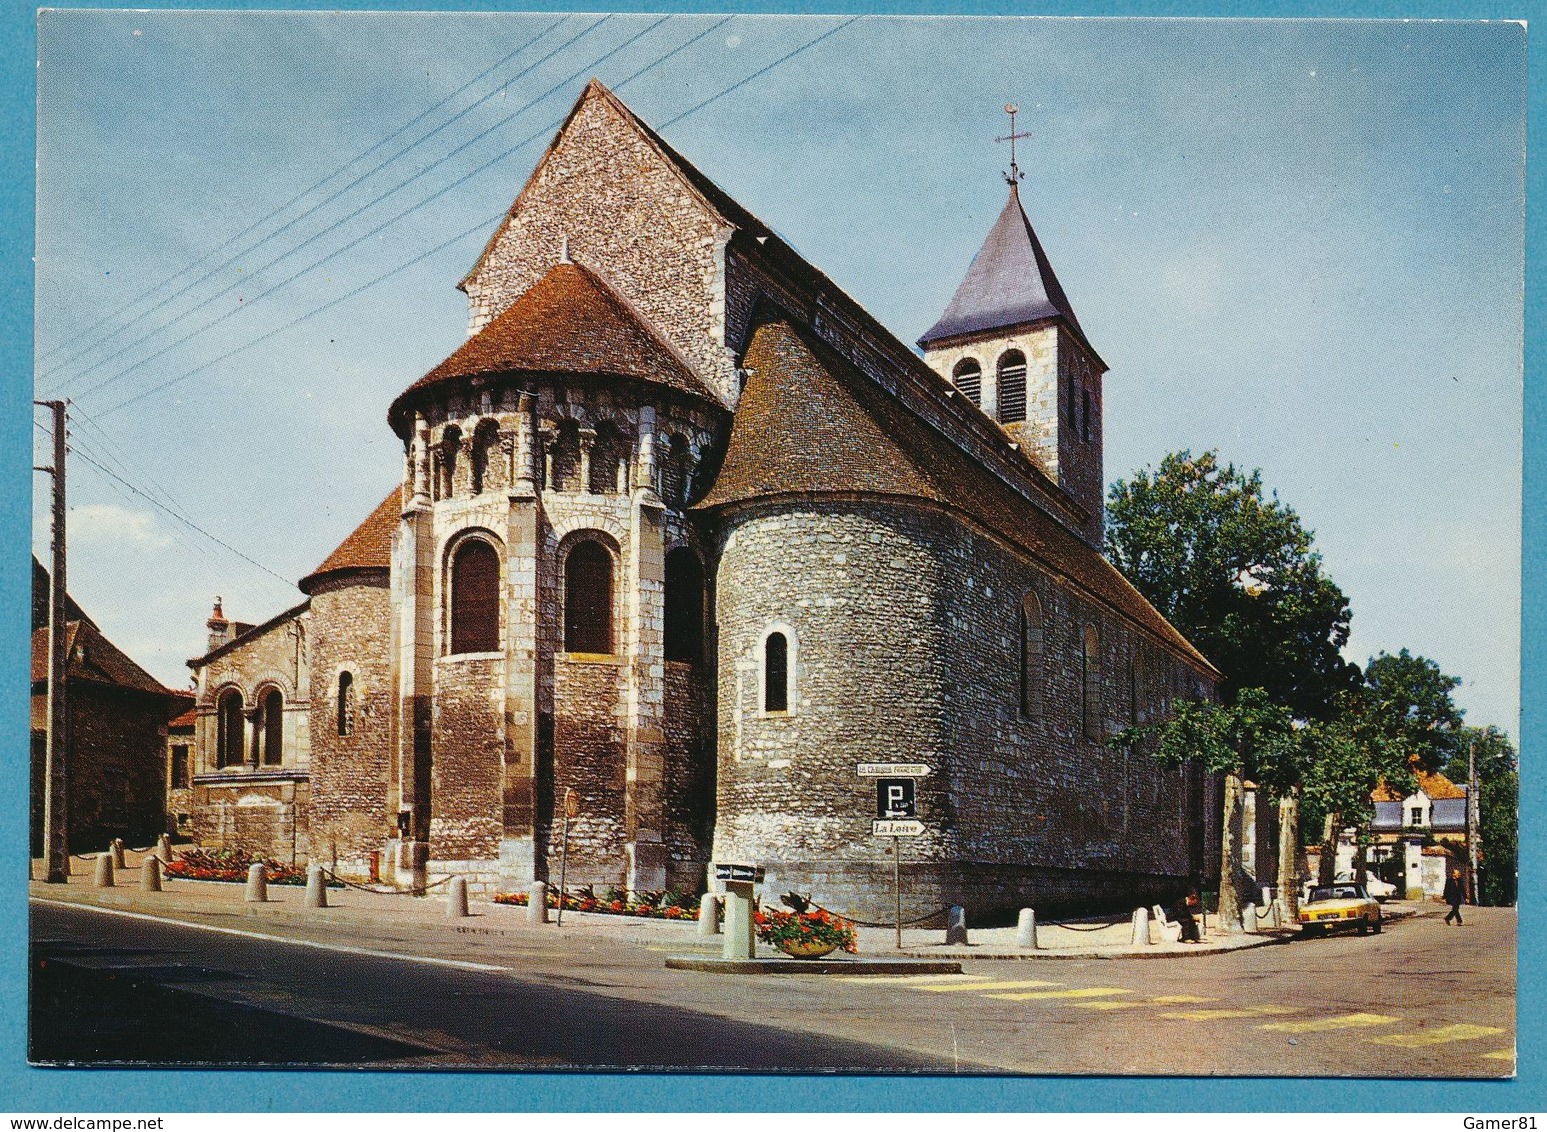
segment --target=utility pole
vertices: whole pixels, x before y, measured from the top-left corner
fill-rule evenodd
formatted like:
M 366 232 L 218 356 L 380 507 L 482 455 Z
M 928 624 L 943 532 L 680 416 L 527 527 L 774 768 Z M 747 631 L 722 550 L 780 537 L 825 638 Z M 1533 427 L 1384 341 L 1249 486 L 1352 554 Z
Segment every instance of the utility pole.
M 1476 740 L 1473 736 L 1469 745 L 1467 812 L 1467 842 L 1469 858 L 1469 875 L 1472 904 L 1480 903 L 1480 896 L 1478 891 L 1479 875 L 1478 843 L 1479 837 L 1479 788 L 1476 761 Z
M 33 402 L 52 410 L 54 451 L 52 467 L 36 468 L 53 476 L 53 491 L 48 640 L 49 644 L 48 707 L 44 769 L 44 800 L 43 831 L 47 883 L 67 883 L 69 876 L 67 805 L 67 735 L 68 725 L 66 682 L 66 454 L 67 402 L 60 400 Z

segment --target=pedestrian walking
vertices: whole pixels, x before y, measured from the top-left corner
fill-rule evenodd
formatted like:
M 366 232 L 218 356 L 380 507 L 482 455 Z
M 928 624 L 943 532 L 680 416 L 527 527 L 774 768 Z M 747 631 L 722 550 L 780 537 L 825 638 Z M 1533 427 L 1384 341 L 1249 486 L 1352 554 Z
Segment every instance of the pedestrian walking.
M 1443 900 L 1451 907 L 1444 920 L 1447 925 L 1453 921 L 1458 926 L 1462 926 L 1461 906 L 1465 898 L 1465 892 L 1460 868 L 1456 868 L 1451 871 L 1443 890 Z

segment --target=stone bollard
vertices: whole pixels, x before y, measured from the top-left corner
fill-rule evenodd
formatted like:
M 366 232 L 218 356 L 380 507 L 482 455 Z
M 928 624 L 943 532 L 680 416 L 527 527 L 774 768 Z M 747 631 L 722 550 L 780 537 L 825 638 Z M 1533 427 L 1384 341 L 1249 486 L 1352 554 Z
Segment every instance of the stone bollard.
M 1022 908 L 1019 913 L 1017 925 L 1016 947 L 1037 949 L 1036 921 L 1034 910 L 1030 908 Z
M 140 886 L 141 891 L 150 892 L 162 892 L 161 871 L 161 861 L 153 855 L 147 857 L 142 863 L 141 867 Z
M 114 867 L 118 870 L 123 870 L 125 867 L 125 859 L 124 854 L 125 850 L 124 841 L 120 838 L 114 838 L 111 844 L 110 849 Z
M 1257 906 L 1253 903 L 1247 903 L 1242 910 L 1242 931 L 1247 934 L 1256 934 L 1259 926 Z
M 468 907 L 467 880 L 462 876 L 456 876 L 450 881 L 446 905 L 446 916 L 451 917 L 465 917 L 469 915 Z
M 115 886 L 113 862 L 111 852 L 105 852 L 97 858 L 94 877 L 94 886 L 110 888 Z
M 946 945 L 968 945 L 968 935 L 965 909 L 957 904 L 949 909 L 945 941 Z
M 527 922 L 533 924 L 544 924 L 549 922 L 549 913 L 547 896 L 548 888 L 545 882 L 538 881 L 533 883 L 529 889 L 529 896 L 527 908 Z
M 720 932 L 720 904 L 715 895 L 710 893 L 705 893 L 701 898 L 698 916 L 698 936 L 712 936 Z
M 172 859 L 171 839 L 168 834 L 164 833 L 160 835 L 155 852 L 155 856 L 164 864 L 171 863 Z
M 326 877 L 324 867 L 320 864 L 309 864 L 307 872 L 307 880 L 304 901 L 304 906 L 308 908 L 328 908 L 327 896 Z
M 266 866 L 259 861 L 250 865 L 247 878 L 245 896 L 246 902 L 267 902 L 267 875 Z
M 1132 921 L 1131 944 L 1147 946 L 1151 944 L 1150 923 L 1150 917 L 1148 909 L 1144 907 L 1139 907 L 1133 912 Z

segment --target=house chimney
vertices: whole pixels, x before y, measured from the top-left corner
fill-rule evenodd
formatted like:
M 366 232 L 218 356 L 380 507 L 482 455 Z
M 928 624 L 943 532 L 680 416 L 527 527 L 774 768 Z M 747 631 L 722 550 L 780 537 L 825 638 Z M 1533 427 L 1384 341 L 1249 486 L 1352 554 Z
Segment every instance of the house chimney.
M 207 622 L 208 636 L 208 644 L 207 651 L 212 651 L 224 644 L 230 639 L 230 622 L 224 617 L 221 597 L 217 595 L 214 602 L 213 612 Z

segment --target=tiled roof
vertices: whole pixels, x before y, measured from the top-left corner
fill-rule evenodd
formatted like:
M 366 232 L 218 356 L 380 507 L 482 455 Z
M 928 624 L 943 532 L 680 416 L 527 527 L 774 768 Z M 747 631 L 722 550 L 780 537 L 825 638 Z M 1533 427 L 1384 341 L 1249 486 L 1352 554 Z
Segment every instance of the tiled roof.
M 197 709 L 191 706 L 189 708 L 170 720 L 168 724 L 169 729 L 190 728 L 196 726 L 197 718 Z
M 1045 319 L 1062 317 L 1083 341 L 1084 335 L 1067 298 L 1012 186 L 1006 205 L 990 231 L 941 318 L 919 340 L 919 345 L 976 332 L 1010 327 Z
M 1410 767 L 1416 781 L 1416 789 L 1420 790 L 1432 800 L 1461 799 L 1466 798 L 1466 790 L 1441 773 L 1427 771 L 1413 763 Z M 1371 795 L 1373 801 L 1382 802 L 1402 801 L 1407 796 L 1392 787 L 1382 778 Z
M 304 592 L 309 592 L 307 583 L 323 575 L 346 570 L 375 569 L 386 570 L 390 568 L 392 538 L 402 515 L 401 487 L 395 486 L 375 509 L 311 574 L 301 580 L 299 587 Z
M 415 394 L 444 382 L 475 375 L 517 372 L 579 374 L 628 378 L 665 386 L 717 405 L 719 401 L 697 376 L 647 324 L 644 319 L 593 272 L 575 263 L 559 263 L 481 330 L 396 399 L 389 411 L 389 420 L 401 433 L 407 413 L 406 403 Z
M 66 645 L 67 653 L 66 676 L 68 680 L 89 682 L 157 695 L 174 696 L 178 694 L 162 685 L 107 639 L 91 620 L 69 621 L 66 626 Z M 48 631 L 45 626 L 33 631 L 31 641 L 31 679 L 35 684 L 47 682 L 49 667 Z
M 992 530 L 1206 669 L 1209 663 L 1103 557 L 1016 492 L 840 356 L 779 315 L 756 326 L 744 360 L 748 378 L 732 426 L 728 449 L 718 476 L 698 508 L 705 509 L 795 493 L 861 493 L 923 499 L 966 516 Z

